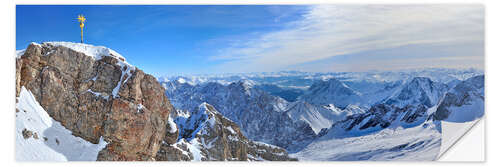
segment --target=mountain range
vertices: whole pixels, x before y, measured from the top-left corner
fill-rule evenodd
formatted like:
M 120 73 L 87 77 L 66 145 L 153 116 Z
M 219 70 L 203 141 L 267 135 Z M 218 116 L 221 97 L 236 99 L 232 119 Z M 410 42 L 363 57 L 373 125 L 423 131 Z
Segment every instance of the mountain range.
M 242 127 L 243 133 L 251 139 L 283 147 L 299 160 L 388 160 L 392 159 L 425 160 L 434 160 L 439 152 L 440 142 L 440 121 L 452 113 L 463 112 L 459 114 L 470 119 L 460 121 L 470 121 L 480 118 L 484 112 L 484 108 L 477 105 L 484 106 L 484 74 L 475 70 L 444 70 L 446 75 L 441 72 L 434 74 L 428 72 L 436 69 L 425 69 L 420 72 L 416 71 L 406 72 L 388 72 L 372 74 L 348 73 L 342 73 L 340 77 L 331 77 L 331 74 L 316 74 L 296 72 L 290 72 L 283 76 L 273 74 L 274 79 L 270 79 L 270 74 L 254 74 L 250 77 L 243 75 L 236 77 L 232 75 L 224 77 L 218 76 L 212 81 L 209 77 L 205 77 L 202 82 L 191 82 L 189 78 L 198 78 L 198 76 L 184 77 L 175 77 L 170 80 L 162 82 L 174 106 L 178 109 L 189 111 L 195 106 L 190 102 L 208 102 L 221 111 L 222 115 L 226 116 Z M 412 141 L 388 143 L 382 148 L 372 148 L 364 157 L 355 153 L 349 156 L 341 150 L 330 157 L 316 155 L 328 150 L 322 147 L 344 140 L 363 137 L 372 137 L 374 141 L 380 134 L 389 130 L 398 131 L 390 133 L 423 133 L 423 139 L 410 138 Z M 275 93 L 284 90 L 297 89 L 302 93 L 292 99 Z M 409 148 L 409 153 L 401 153 L 397 156 L 390 154 L 383 156 L 372 155 L 373 152 L 380 152 L 401 151 Z M 289 84 L 295 80 L 299 80 L 297 86 L 286 86 L 274 83 L 278 78 L 283 79 Z M 311 85 L 303 87 L 301 82 L 312 75 L 316 76 Z M 285 138 L 294 134 L 289 132 L 298 132 L 309 135 L 299 138 Z M 456 96 L 465 97 L 473 104 L 465 105 Z M 269 127 L 268 121 L 278 122 L 285 119 L 288 123 L 271 124 L 273 128 Z M 364 80 L 357 78 L 371 75 L 377 76 Z M 253 124 L 247 121 L 261 116 L 260 122 L 255 119 Z M 286 129 L 292 131 L 272 131 L 267 129 Z M 246 78 L 232 82 L 228 81 L 235 78 Z M 474 91 L 465 94 L 462 90 Z M 394 76 L 403 76 L 399 80 Z M 449 112 L 447 108 L 452 108 L 453 112 Z M 416 156 L 424 153 L 428 156 Z M 459 106 L 466 109 L 459 109 L 455 106 Z M 304 126 L 289 126 L 295 124 Z M 270 136 L 277 140 L 270 140 Z M 324 141 L 331 141 L 329 144 Z M 322 146 L 317 145 L 322 142 Z M 386 148 L 391 146 L 395 148 Z
M 482 71 L 473 69 L 427 69 L 381 72 L 354 72 L 322 73 L 291 71 L 256 73 L 185 76 L 155 77 L 128 63 L 124 57 L 109 48 L 68 42 L 46 42 L 41 44 L 33 43 L 24 50 L 16 52 L 16 160 L 134 160 L 181 161 L 217 161 L 236 160 L 241 161 L 348 160 L 433 160 L 437 158 L 441 143 L 441 122 L 471 122 L 484 116 L 484 75 Z

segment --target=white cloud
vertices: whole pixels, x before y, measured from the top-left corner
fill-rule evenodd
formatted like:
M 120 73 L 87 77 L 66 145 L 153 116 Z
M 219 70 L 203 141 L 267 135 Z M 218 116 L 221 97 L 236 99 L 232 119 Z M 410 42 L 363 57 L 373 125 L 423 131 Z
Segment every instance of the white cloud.
M 410 45 L 431 45 L 442 44 L 449 45 L 469 43 L 478 43 L 482 45 L 484 38 L 484 9 L 482 5 L 320 5 L 311 7 L 310 11 L 299 20 L 287 24 L 285 29 L 261 34 L 252 38 L 241 40 L 245 42 L 232 43 L 231 47 L 220 50 L 219 54 L 210 59 L 215 60 L 221 60 L 225 62 L 219 68 L 243 72 L 254 71 L 270 71 L 286 69 L 300 64 L 324 59 L 339 55 L 352 54 L 374 50 L 393 48 Z M 480 57 L 484 55 L 466 55 Z

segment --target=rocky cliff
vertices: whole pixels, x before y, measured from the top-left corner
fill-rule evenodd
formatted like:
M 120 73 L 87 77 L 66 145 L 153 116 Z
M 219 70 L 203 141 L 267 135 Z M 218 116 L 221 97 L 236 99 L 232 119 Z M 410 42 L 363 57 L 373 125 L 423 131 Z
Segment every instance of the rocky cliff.
M 93 143 L 97 143 L 102 135 L 109 144 L 98 154 L 98 160 L 153 160 L 160 146 L 166 135 L 168 117 L 173 108 L 168 99 L 164 94 L 164 89 L 154 77 L 127 63 L 124 58 L 117 53 L 107 48 L 83 44 L 59 42 L 49 42 L 41 44 L 32 43 L 16 61 L 16 96 L 23 86 L 32 92 L 36 99 L 52 118 L 58 121 L 75 135 Z

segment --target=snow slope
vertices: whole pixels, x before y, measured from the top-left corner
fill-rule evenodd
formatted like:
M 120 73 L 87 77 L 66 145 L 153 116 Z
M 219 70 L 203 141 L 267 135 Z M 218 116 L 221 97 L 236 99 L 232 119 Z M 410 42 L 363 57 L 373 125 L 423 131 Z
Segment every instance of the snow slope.
M 403 85 L 401 90 L 395 92 L 395 94 L 388 98 L 384 103 L 397 106 L 398 107 L 403 107 L 409 105 L 422 104 L 429 108 L 437 104 L 444 94 L 448 89 L 446 85 L 441 83 L 432 81 L 430 78 L 422 77 L 415 77 L 407 83 Z
M 349 105 L 346 109 L 342 110 L 336 107 L 332 104 L 324 106 L 314 105 L 308 103 L 303 101 L 297 101 L 288 105 L 290 106 L 286 111 L 290 118 L 296 121 L 304 121 L 309 124 L 313 131 L 317 134 L 324 128 L 330 128 L 332 124 L 338 121 L 343 119 L 347 116 L 357 113 L 365 112 L 355 105 Z
M 16 160 L 19 161 L 95 161 L 100 150 L 108 144 L 101 138 L 98 144 L 93 144 L 78 137 L 73 136 L 71 132 L 65 128 L 58 122 L 52 119 L 36 100 L 31 92 L 22 87 L 16 106 L 16 131 Z M 33 137 L 25 139 L 24 138 L 22 133 L 25 129 L 37 134 L 38 140 Z
M 318 140 L 312 143 L 299 152 L 289 155 L 293 157 L 297 158 L 301 161 L 346 161 L 373 160 L 377 161 L 382 160 L 409 160 L 413 161 L 422 160 L 435 160 L 439 153 L 441 142 L 441 135 L 439 132 L 439 127 L 431 122 L 411 128 L 401 128 L 393 129 L 389 128 L 373 133 L 361 136 L 349 137 L 338 136 L 334 138 L 323 136 L 324 140 Z
M 308 123 L 316 134 L 317 134 L 324 128 L 329 128 L 335 120 L 335 116 L 341 115 L 341 112 L 334 112 L 338 110 L 330 110 L 325 108 L 312 105 L 306 102 L 301 101 L 297 101 L 292 104 L 290 104 L 290 108 L 287 110 L 287 114 L 293 119 L 296 121 L 302 120 Z
M 451 106 L 448 110 L 452 111 L 446 120 L 446 121 L 453 122 L 459 122 L 457 123 L 463 122 L 467 122 L 474 121 L 480 118 L 484 115 L 484 100 L 482 99 L 473 99 L 467 104 L 463 105 L 459 107 L 455 106 Z

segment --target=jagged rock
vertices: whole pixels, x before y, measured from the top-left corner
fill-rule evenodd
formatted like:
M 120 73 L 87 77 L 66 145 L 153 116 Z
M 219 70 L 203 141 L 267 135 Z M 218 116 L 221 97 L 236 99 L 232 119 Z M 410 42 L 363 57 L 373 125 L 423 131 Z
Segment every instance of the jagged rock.
M 297 161 L 297 159 L 295 158 L 288 157 L 288 153 L 282 148 L 263 143 L 256 142 L 252 141 L 249 141 L 248 155 L 248 159 L 251 160 L 257 160 L 255 161 L 262 160 L 285 161 Z
M 33 135 L 34 140 L 35 139 L 39 139 L 38 134 L 39 133 L 34 132 Z
M 16 59 L 16 73 L 15 75 L 16 79 L 15 77 L 16 87 L 16 98 L 17 96 L 18 98 L 21 89 L 20 84 L 21 75 L 22 59 Z M 17 102 L 17 98 L 16 99 L 16 104 Z M 17 112 L 17 109 L 16 110 Z
M 236 161 L 259 160 L 270 160 L 279 161 L 296 160 L 288 157 L 288 153 L 282 148 L 262 143 L 255 142 L 248 139 L 243 135 L 238 125 L 220 114 L 214 107 L 206 103 L 202 103 L 197 109 L 191 112 L 188 117 L 180 116 L 176 119 L 179 129 L 179 134 L 182 138 L 177 143 L 173 144 L 163 143 L 157 155 L 156 160 L 191 160 L 214 161 L 236 160 Z
M 173 119 L 172 119 L 170 115 L 168 118 L 167 129 L 171 129 L 167 131 L 165 137 L 164 136 L 164 141 L 168 144 L 172 144 L 176 143 L 177 139 L 179 135 L 179 131 L 176 124 L 175 123 Z
M 127 64 L 122 57 L 110 49 L 83 44 L 50 42 L 49 43 L 37 44 L 33 43 L 28 46 L 23 55 L 16 59 L 16 95 L 18 95 L 21 87 L 23 86 L 30 90 L 36 99 L 52 118 L 60 122 L 66 128 L 72 131 L 73 135 L 80 137 L 93 143 L 97 143 L 102 135 L 109 144 L 98 154 L 98 160 L 153 160 L 159 148 L 162 141 L 170 130 L 167 126 L 167 119 L 170 111 L 174 110 L 168 99 L 164 94 L 164 89 L 153 76 L 146 74 L 132 66 Z M 178 136 L 167 136 L 172 139 Z
M 28 138 L 32 137 L 33 133 L 32 131 L 25 129 L 23 129 L 22 134 L 24 139 L 28 139 Z
M 156 156 L 156 160 L 161 161 L 189 161 L 193 160 L 193 154 L 190 152 L 184 139 L 180 139 L 183 141 L 176 143 L 172 144 L 162 143 L 161 147 Z

